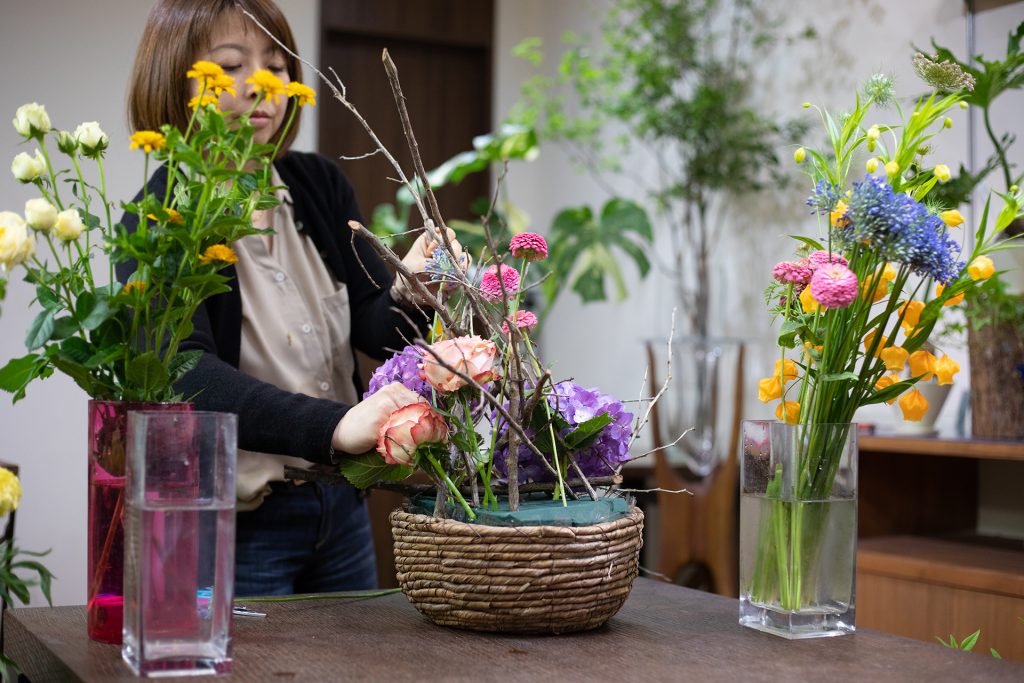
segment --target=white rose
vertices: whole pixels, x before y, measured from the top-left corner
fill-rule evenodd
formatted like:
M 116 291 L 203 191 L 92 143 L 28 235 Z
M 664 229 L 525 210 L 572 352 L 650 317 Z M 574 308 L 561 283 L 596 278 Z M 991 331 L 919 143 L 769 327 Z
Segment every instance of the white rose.
M 108 139 L 107 135 L 101 130 L 97 122 L 84 122 L 77 127 L 73 135 L 81 146 L 86 154 L 98 151 L 106 148 Z
M 9 269 L 27 259 L 34 251 L 34 239 L 27 231 L 25 222 L 19 214 L 4 210 L 0 215 L 0 264 Z
M 30 182 L 43 175 L 46 171 L 46 167 L 45 160 L 37 149 L 34 157 L 28 155 L 27 153 L 23 152 L 16 155 L 11 164 L 11 170 L 15 178 L 24 183 Z
M 50 120 L 44 106 L 34 102 L 23 105 L 17 109 L 15 118 L 13 124 L 18 133 L 26 138 L 31 138 L 37 134 L 41 134 L 47 132 L 52 128 Z
M 53 229 L 53 233 L 61 240 L 65 242 L 69 242 L 78 238 L 84 230 L 84 225 L 77 210 L 73 209 L 68 209 L 57 214 L 56 220 Z
M 25 219 L 29 226 L 38 231 L 47 232 L 53 228 L 56 222 L 58 213 L 56 208 L 44 198 L 36 198 L 27 201 L 25 207 Z

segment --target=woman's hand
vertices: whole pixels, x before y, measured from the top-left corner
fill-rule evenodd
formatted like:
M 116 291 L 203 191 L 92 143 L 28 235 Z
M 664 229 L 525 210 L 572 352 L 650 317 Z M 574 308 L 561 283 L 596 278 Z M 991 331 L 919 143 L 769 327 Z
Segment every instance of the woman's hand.
M 429 287 L 432 292 L 436 292 L 441 282 L 430 282 L 430 274 L 426 273 L 427 260 L 433 256 L 435 249 L 439 248 L 443 249 L 444 242 L 441 236 L 440 228 L 435 227 L 424 229 L 402 261 L 403 265 L 421 281 Z M 397 275 L 392 290 L 393 299 L 414 302 L 419 299 L 417 292 L 402 276 Z M 469 264 L 469 257 L 457 239 L 454 231 L 448 227 L 447 236 L 450 243 L 452 252 L 455 256 L 454 263 L 464 273 Z
M 397 382 L 393 382 L 383 387 L 367 399 L 354 405 L 343 417 L 335 429 L 331 445 L 337 450 L 355 454 L 367 452 L 376 446 L 380 427 L 395 410 L 416 402 L 426 402 L 423 397 Z

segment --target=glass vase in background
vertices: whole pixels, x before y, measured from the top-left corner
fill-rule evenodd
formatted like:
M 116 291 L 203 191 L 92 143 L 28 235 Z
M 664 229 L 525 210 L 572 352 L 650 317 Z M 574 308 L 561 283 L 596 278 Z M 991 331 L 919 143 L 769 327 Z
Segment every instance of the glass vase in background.
M 234 414 L 192 411 L 172 412 L 131 412 L 128 423 L 128 447 L 125 573 L 125 608 L 123 657 L 136 674 L 146 676 L 197 675 L 231 672 L 229 646 L 234 584 L 235 480 L 237 422 Z
M 88 404 L 88 448 L 87 629 L 90 640 L 120 645 L 122 639 L 124 595 L 123 591 L 125 478 L 128 411 L 133 410 L 189 410 L 192 405 L 185 403 L 134 403 L 119 401 L 90 400 Z
M 852 424 L 788 424 L 766 421 L 744 421 L 741 427 L 740 624 L 791 639 L 844 635 L 855 631 L 855 576 L 857 523 L 857 457 L 856 426 Z

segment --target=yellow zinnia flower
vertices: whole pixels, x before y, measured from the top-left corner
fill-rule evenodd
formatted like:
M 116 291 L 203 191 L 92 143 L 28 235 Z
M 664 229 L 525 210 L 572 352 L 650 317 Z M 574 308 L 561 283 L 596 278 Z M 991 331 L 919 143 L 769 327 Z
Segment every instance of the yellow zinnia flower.
M 942 358 L 938 359 L 934 362 L 934 369 L 937 379 L 938 385 L 947 385 L 953 383 L 953 375 L 959 372 L 960 368 L 959 364 L 948 356 L 944 354 Z
M 874 387 L 878 392 L 900 381 L 900 377 L 894 373 L 893 374 L 885 375 L 879 378 Z M 885 402 L 890 405 L 897 400 L 898 396 L 892 398 Z
M 219 112 L 219 101 L 216 96 L 209 94 L 205 94 L 201 96 L 196 96 L 190 99 L 188 106 L 193 110 L 209 105 L 213 105 Z
M 129 281 L 124 286 L 122 291 L 126 294 L 143 293 L 147 287 L 147 283 L 143 281 Z
M 917 377 L 921 376 L 921 381 L 928 381 L 934 376 L 935 364 L 937 360 L 933 354 L 923 349 L 921 349 L 910 354 L 909 359 L 911 377 Z
M 767 403 L 773 400 L 780 398 L 782 394 L 782 383 L 777 375 L 775 377 L 759 379 L 758 388 L 758 399 L 762 402 Z
M 948 227 L 956 227 L 964 223 L 965 220 L 962 214 L 956 209 L 940 212 L 940 217 Z
M 203 89 L 207 88 L 209 83 L 215 79 L 224 75 L 222 67 L 216 63 L 204 60 L 201 60 L 194 63 L 191 70 L 186 73 L 187 77 L 197 79 Z
M 286 87 L 286 92 L 289 97 L 295 97 L 299 106 L 304 106 L 308 104 L 312 106 L 316 106 L 316 94 L 313 89 L 299 82 L 289 82 Z
M 184 220 L 180 213 L 176 210 L 171 208 L 163 209 L 167 219 L 163 222 L 184 225 Z M 161 222 L 161 219 L 155 213 L 150 213 L 145 217 L 157 222 Z
M 286 93 L 286 87 L 283 81 L 268 70 L 261 69 L 254 72 L 250 78 L 247 78 L 245 82 L 253 85 L 256 92 L 263 92 L 266 99 L 278 103 L 281 95 Z
M 214 262 L 218 262 L 226 264 L 232 264 L 238 261 L 237 255 L 230 247 L 224 244 L 216 244 L 207 248 L 203 254 L 199 256 L 199 260 L 203 265 L 208 265 Z
M 984 256 L 979 256 L 970 263 L 967 269 L 971 279 L 978 281 L 988 279 L 994 274 L 995 270 L 994 263 L 991 258 Z
M 782 401 L 777 407 L 775 413 L 777 418 L 787 424 L 795 424 L 799 421 L 800 406 L 799 402 L 793 401 Z
M 237 95 L 234 85 L 234 78 L 222 73 L 214 76 L 206 82 L 206 88 L 214 94 L 218 96 L 224 92 L 227 92 L 233 96 Z
M 821 309 L 820 304 L 816 301 L 811 293 L 810 286 L 804 288 L 799 297 L 803 312 L 808 313 L 815 313 Z
M 955 305 L 961 303 L 964 299 L 964 293 L 962 292 L 944 302 L 943 306 L 946 307 Z M 944 290 L 945 286 L 940 283 L 936 285 L 936 297 L 940 296 Z
M 878 355 L 885 365 L 886 370 L 897 372 L 901 372 L 907 361 L 910 354 L 902 347 L 898 346 L 892 346 L 881 349 Z
M 10 470 L 0 467 L 0 516 L 5 515 L 17 509 L 22 494 L 22 490 L 18 478 Z
M 910 335 L 913 330 L 918 324 L 920 320 L 920 315 L 925 307 L 924 301 L 911 300 L 903 304 L 897 311 L 903 316 L 901 324 L 905 334 Z
M 130 149 L 135 149 L 142 148 L 145 154 L 150 154 L 152 151 L 161 149 L 165 146 L 166 142 L 164 135 L 158 132 L 149 130 L 144 130 L 133 133 L 130 137 Z
M 904 394 L 899 400 L 899 405 L 903 415 L 904 420 L 911 421 L 920 421 L 928 410 L 928 402 L 918 389 L 914 389 Z

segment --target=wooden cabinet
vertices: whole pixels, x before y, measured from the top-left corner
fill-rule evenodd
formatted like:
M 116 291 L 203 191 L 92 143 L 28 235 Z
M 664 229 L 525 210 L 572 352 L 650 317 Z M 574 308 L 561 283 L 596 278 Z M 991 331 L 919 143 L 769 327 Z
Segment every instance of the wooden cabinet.
M 1024 661 L 1024 541 L 978 535 L 979 467 L 984 460 L 1024 461 L 1024 443 L 888 437 L 860 437 L 860 463 L 859 539 L 857 575 L 857 625 L 925 640 L 954 635 L 959 639 L 981 627 L 982 631 L 976 650 L 986 653 L 993 647 L 1005 658 Z

